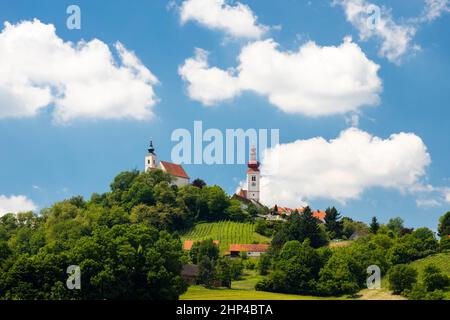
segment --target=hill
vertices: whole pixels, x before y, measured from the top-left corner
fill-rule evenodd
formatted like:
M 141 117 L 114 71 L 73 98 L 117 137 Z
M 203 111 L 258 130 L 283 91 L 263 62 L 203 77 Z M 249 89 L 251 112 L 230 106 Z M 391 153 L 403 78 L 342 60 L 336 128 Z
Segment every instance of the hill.
M 232 289 L 222 288 L 218 288 L 208 289 L 199 285 L 189 287 L 187 292 L 180 297 L 180 300 L 329 300 L 344 299 L 344 297 L 336 298 L 338 297 L 325 298 L 313 296 L 308 296 L 289 294 L 277 293 L 258 291 L 254 289 L 257 282 L 263 278 L 254 271 L 247 271 L 246 275 L 244 276 L 242 280 L 232 282 Z
M 422 277 L 424 268 L 429 264 L 433 264 L 440 268 L 443 272 L 450 276 L 450 252 L 444 252 L 446 253 L 442 253 L 431 255 L 425 258 L 412 262 L 411 265 L 412 266 L 419 272 L 419 280 Z
M 207 223 L 202 223 L 195 225 L 192 229 L 188 230 L 181 235 L 183 240 L 194 240 L 196 241 L 208 239 L 218 240 L 221 252 L 227 251 L 230 244 L 241 244 L 264 243 L 270 243 L 271 239 L 255 232 L 255 225 L 252 223 L 244 223 L 228 221 L 219 221 L 221 222 Z

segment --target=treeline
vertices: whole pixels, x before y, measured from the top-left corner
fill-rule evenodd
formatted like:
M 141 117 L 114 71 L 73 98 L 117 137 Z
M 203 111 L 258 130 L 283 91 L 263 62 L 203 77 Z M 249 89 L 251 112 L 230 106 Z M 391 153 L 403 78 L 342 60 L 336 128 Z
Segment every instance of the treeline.
M 191 185 L 179 188 L 171 184 L 171 177 L 159 170 L 146 173 L 134 171 L 120 173 L 111 184 L 111 191 L 103 194 L 94 194 L 87 202 L 81 197 L 75 197 L 55 204 L 49 208 L 41 210 L 39 215 L 34 213 L 6 214 L 0 218 L 0 299 L 177 299 L 187 288 L 180 276 L 182 265 L 190 259 L 183 251 L 178 233 L 199 221 L 231 220 L 238 221 L 250 220 L 259 210 L 250 205 L 245 211 L 239 202 L 231 199 L 219 186 L 207 186 L 201 180 L 197 180 Z M 66 270 L 71 264 L 81 267 L 82 290 L 68 290 L 66 286 L 67 275 Z
M 443 250 L 450 249 L 448 235 L 450 223 L 450 212 L 441 218 L 439 227 L 441 238 L 439 242 L 435 237 L 434 232 L 427 228 L 410 229 L 403 227 L 403 221 L 399 218 L 392 219 L 384 226 L 375 221 L 370 227 L 360 222 L 355 222 L 350 219 L 341 219 L 334 208 L 327 210 L 328 221 L 334 221 L 330 225 L 320 224 L 318 220 L 313 217 L 310 209 L 306 208 L 302 215 L 294 214 L 279 229 L 273 237 L 271 251 L 261 258 L 259 265 L 260 273 L 268 276 L 256 285 L 257 290 L 286 293 L 328 296 L 351 295 L 367 287 L 366 283 L 368 266 L 375 265 L 379 267 L 383 276 L 388 274 L 389 270 L 393 270 L 413 261 Z M 363 235 L 349 246 L 332 248 L 326 246 L 331 234 L 336 236 L 340 233 L 346 237 L 344 229 L 354 229 Z M 412 284 L 399 291 L 412 290 Z

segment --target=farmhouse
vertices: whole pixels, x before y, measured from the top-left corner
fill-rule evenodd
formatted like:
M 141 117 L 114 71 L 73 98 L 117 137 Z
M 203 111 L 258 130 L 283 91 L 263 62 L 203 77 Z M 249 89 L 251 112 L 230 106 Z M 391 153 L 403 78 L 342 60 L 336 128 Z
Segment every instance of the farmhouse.
M 198 272 L 199 268 L 197 265 L 191 264 L 184 264 L 182 268 L 181 275 L 187 284 L 192 285 L 196 285 L 198 281 Z
M 174 179 L 174 184 L 179 187 L 184 186 L 189 184 L 189 177 L 182 166 L 177 164 L 172 163 L 163 161 L 158 162 L 157 155 L 156 155 L 154 146 L 151 140 L 149 149 L 147 154 L 145 158 L 145 173 L 152 170 L 159 169 L 171 175 Z
M 267 252 L 270 246 L 269 244 L 231 244 L 229 250 L 230 256 L 232 257 L 236 257 L 240 256 L 241 253 L 244 252 L 250 257 L 258 257 L 263 253 Z

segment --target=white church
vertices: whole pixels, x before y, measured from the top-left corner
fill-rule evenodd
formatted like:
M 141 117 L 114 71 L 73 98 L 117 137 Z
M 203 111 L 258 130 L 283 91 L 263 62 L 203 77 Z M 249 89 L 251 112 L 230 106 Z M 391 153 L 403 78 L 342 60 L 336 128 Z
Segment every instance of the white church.
M 179 187 L 184 186 L 189 184 L 190 179 L 183 167 L 180 165 L 168 162 L 162 161 L 158 161 L 154 146 L 151 140 L 149 149 L 147 154 L 145 158 L 145 173 L 152 170 L 159 169 L 171 175 L 174 179 L 174 184 Z
M 257 154 L 256 147 L 252 146 L 250 153 L 250 158 L 247 165 L 247 189 L 241 188 L 233 197 L 242 200 L 246 202 L 250 202 L 258 206 L 261 206 L 260 202 L 260 163 L 257 159 Z M 145 172 L 157 169 L 159 169 L 171 175 L 174 179 L 174 184 L 179 187 L 188 185 L 190 182 L 190 178 L 184 169 L 181 165 L 163 161 L 159 161 L 152 141 L 145 157 Z
M 261 163 L 257 159 L 257 155 L 256 146 L 252 146 L 250 153 L 250 158 L 248 163 L 247 176 L 247 188 L 246 190 L 242 188 L 234 195 L 237 198 L 251 202 L 257 205 L 260 205 L 260 172 L 259 168 Z

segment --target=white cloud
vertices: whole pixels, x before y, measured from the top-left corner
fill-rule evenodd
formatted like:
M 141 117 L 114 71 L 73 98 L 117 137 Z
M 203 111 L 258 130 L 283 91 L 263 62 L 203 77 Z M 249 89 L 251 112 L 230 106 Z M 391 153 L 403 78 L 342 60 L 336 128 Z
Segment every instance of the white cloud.
M 391 13 L 391 9 L 384 6 L 381 7 L 365 0 L 333 0 L 333 5 L 341 5 L 345 12 L 347 20 L 359 31 L 360 39 L 364 41 L 370 38 L 376 38 L 380 40 L 381 44 L 379 51 L 379 55 L 387 58 L 390 62 L 400 63 L 402 58 L 410 53 L 419 50 L 419 46 L 413 43 L 414 36 L 419 28 L 421 23 L 433 21 L 442 15 L 443 13 L 450 12 L 450 7 L 449 0 L 425 0 L 425 6 L 422 14 L 419 18 L 405 19 L 402 23 L 396 22 Z
M 319 116 L 337 114 L 342 114 L 352 111 L 356 111 L 361 107 L 367 105 L 375 105 L 379 103 L 379 95 L 382 90 L 382 83 L 377 73 L 379 66 L 367 58 L 358 45 L 352 42 L 349 37 L 339 46 L 318 46 L 313 42 L 309 42 L 301 46 L 296 52 L 278 50 L 278 44 L 271 39 L 251 43 L 244 47 L 239 56 L 239 66 L 235 69 L 223 70 L 216 67 L 209 67 L 205 51 L 197 50 L 195 57 L 186 60 L 184 64 L 179 69 L 179 73 L 187 83 L 189 97 L 206 105 L 212 105 L 235 97 L 244 91 L 250 91 L 267 97 L 271 103 L 287 113 L 296 113 L 312 116 Z
M 445 201 L 449 203 L 450 203 L 450 189 L 447 189 L 446 193 L 445 194 Z
M 334 0 L 333 4 L 337 4 L 343 7 L 348 21 L 359 31 L 360 39 L 364 41 L 372 37 L 380 38 L 381 44 L 379 51 L 379 55 L 386 58 L 392 62 L 400 62 L 402 56 L 419 48 L 411 42 L 417 30 L 412 24 L 399 24 L 395 22 L 389 10 L 384 7 L 378 7 L 371 3 L 364 0 Z
M 443 204 L 436 199 L 430 198 L 432 199 L 420 199 L 416 200 L 416 205 L 421 208 L 426 208 L 439 207 Z
M 196 49 L 196 54 L 194 58 L 190 58 L 185 61 L 184 65 L 179 68 L 179 73 L 185 81 L 189 82 L 188 89 L 188 94 L 190 98 L 199 101 L 208 106 L 213 105 L 219 102 L 233 98 L 240 93 L 240 88 L 237 79 L 233 77 L 231 71 L 225 71 L 215 67 L 210 68 L 207 61 L 208 53 L 201 49 Z
M 4 195 L 0 195 L 0 217 L 8 213 L 13 213 L 33 211 L 37 209 L 37 206 L 31 200 L 26 197 L 22 195 L 15 196 L 15 195 L 8 197 Z
M 270 28 L 257 23 L 257 17 L 247 5 L 237 2 L 233 5 L 227 4 L 226 0 L 186 0 L 181 4 L 180 13 L 181 22 L 185 23 L 192 20 L 197 22 L 211 29 L 219 30 L 223 31 L 230 36 L 236 38 L 259 38 Z
M 425 7 L 423 16 L 421 17 L 421 21 L 426 21 L 428 22 L 433 21 L 438 18 L 444 13 L 450 12 L 450 1 L 448 0 L 425 0 Z
M 51 105 L 54 106 L 53 113 L 54 120 L 59 123 L 65 123 L 75 119 L 119 119 L 124 118 L 140 120 L 150 119 L 153 115 L 152 107 L 157 101 L 153 88 L 158 82 L 157 78 L 143 65 L 135 55 L 119 43 L 114 46 L 119 59 L 115 59 L 113 53 L 106 44 L 96 39 L 88 42 L 80 41 L 77 45 L 57 37 L 54 25 L 42 23 L 38 20 L 20 22 L 15 25 L 6 22 L 0 36 L 0 69 L 2 73 L 0 80 L 0 118 L 9 118 L 32 117 Z
M 394 134 L 385 140 L 355 128 L 351 128 L 344 131 L 335 139 L 328 141 L 321 137 L 304 140 L 298 140 L 292 143 L 278 145 L 272 149 L 268 149 L 262 161 L 261 198 L 266 205 L 277 205 L 296 206 L 303 201 L 309 201 L 320 198 L 337 200 L 344 203 L 349 200 L 359 198 L 366 189 L 373 187 L 378 187 L 399 190 L 403 192 L 411 192 L 420 184 L 420 180 L 425 174 L 426 167 L 430 164 L 431 160 L 426 147 L 420 137 L 412 133 L 404 133 Z

